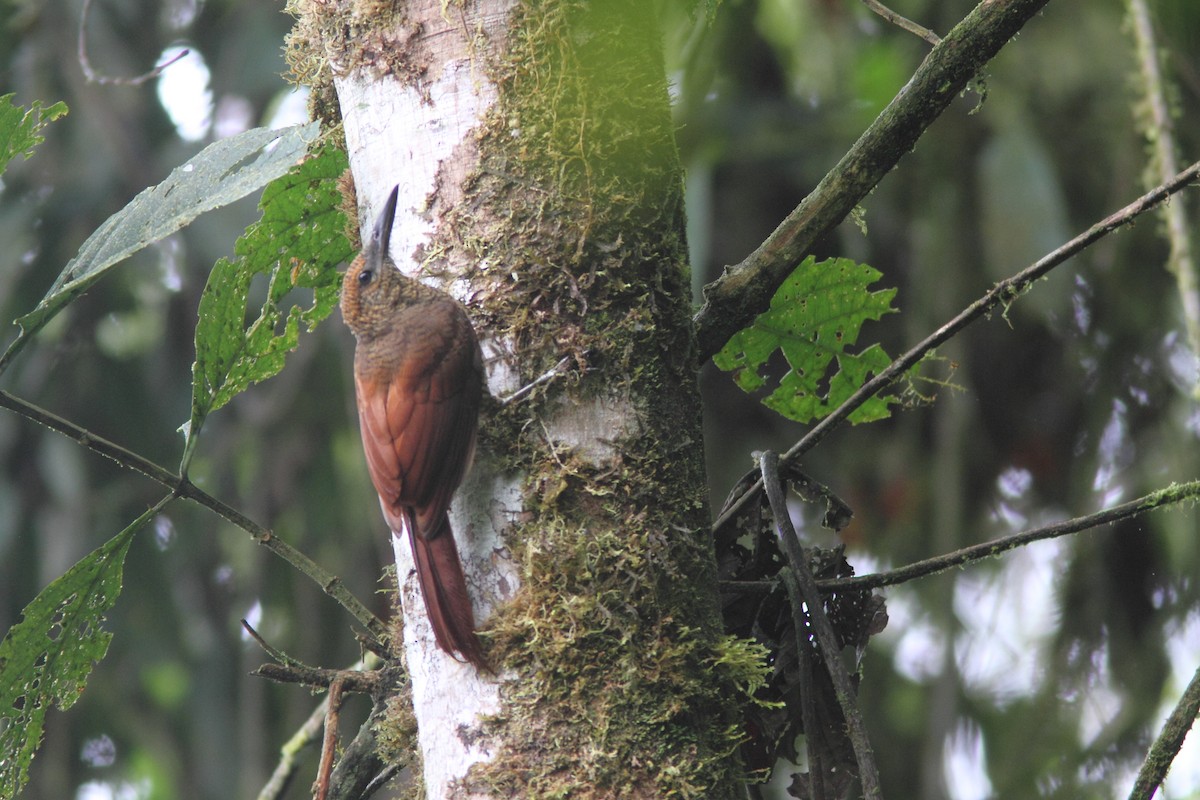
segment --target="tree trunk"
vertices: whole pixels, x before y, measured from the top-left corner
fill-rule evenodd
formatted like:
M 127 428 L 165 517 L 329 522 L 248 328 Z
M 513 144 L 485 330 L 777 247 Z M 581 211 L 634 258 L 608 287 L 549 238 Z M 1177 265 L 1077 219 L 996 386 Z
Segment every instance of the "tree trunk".
M 401 194 L 390 251 L 402 270 L 447 288 L 464 302 L 484 342 L 490 392 L 499 399 L 565 362 L 555 377 L 514 403 L 485 403 L 475 466 L 455 501 L 451 516 L 485 644 L 498 676 L 481 675 L 437 650 L 425 616 L 407 542 L 395 541 L 407 658 L 428 796 L 539 797 L 732 797 L 741 791 L 739 702 L 750 672 L 744 648 L 722 634 L 708 525 L 682 204 L 682 189 L 653 5 L 642 0 L 419 1 L 392 7 L 363 3 L 312 3 L 302 8 L 291 43 L 294 70 L 313 86 L 315 112 L 330 121 L 340 111 L 357 194 L 360 228 L 368 230 L 394 183 Z

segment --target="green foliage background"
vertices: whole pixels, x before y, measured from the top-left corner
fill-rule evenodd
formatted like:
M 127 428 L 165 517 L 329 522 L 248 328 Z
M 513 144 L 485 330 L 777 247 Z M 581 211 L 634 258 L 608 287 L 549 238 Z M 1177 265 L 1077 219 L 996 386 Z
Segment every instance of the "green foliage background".
M 936 404 L 839 432 L 806 458 L 805 469 L 850 501 L 857 515 L 844 534 L 858 563 L 904 563 L 1054 516 L 1093 510 L 1120 489 L 1123 499 L 1198 473 L 1197 414 L 1158 225 L 1144 223 L 1088 252 L 1014 305 L 1006 317 L 971 329 L 940 353 L 959 368 Z M 1123 530 L 1084 537 L 1055 554 L 1053 575 L 1031 572 L 1057 611 L 1037 650 L 1033 684 L 1000 693 L 963 672 L 962 581 L 997 577 L 997 563 L 891 591 L 892 626 L 867 652 L 864 705 L 890 796 L 948 797 L 941 750 L 955 735 L 981 731 L 994 796 L 1119 796 L 1163 700 L 1177 692 L 1168 656 L 1197 607 L 1195 513 L 1157 514 Z M 843 257 L 877 268 L 900 313 L 866 325 L 863 335 L 895 355 L 1001 279 L 1141 192 L 1146 151 L 1133 123 L 1132 64 L 1120 1 L 1085 4 L 1053 3 L 989 68 L 987 101 L 963 97 L 864 204 L 867 234 L 850 222 L 818 247 L 817 258 Z M 112 645 L 70 713 L 51 713 L 25 798 L 72 798 L 87 781 L 123 783 L 155 798 L 248 797 L 259 791 L 284 741 L 316 703 L 306 693 L 245 677 L 264 657 L 241 637 L 237 620 L 262 609 L 260 632 L 307 662 L 337 665 L 358 657 L 345 614 L 304 579 L 207 511 L 177 503 L 129 544 L 123 596 L 108 616 Z M 727 0 L 706 23 L 680 12 L 667 26 L 680 141 L 689 172 L 689 211 L 697 287 L 750 252 L 816 182 L 905 81 L 927 47 L 848 0 Z M 86 238 L 112 213 L 201 149 L 178 138 L 149 84 L 139 88 L 86 84 L 75 60 L 75 5 L 0 5 L 0 89 L 22 104 L 63 99 L 72 113 L 49 126 L 34 158 L 10 163 L 0 201 L 0 322 L 32 310 Z M 3 387 L 170 467 L 184 444 L 176 429 L 191 417 L 195 326 L 210 271 L 258 214 L 250 199 L 207 216 L 102 280 L 46 327 L 0 380 Z M 374 594 L 388 547 L 358 449 L 349 376 L 350 336 L 332 319 L 307 336 L 280 375 L 238 396 L 208 421 L 191 465 L 192 480 L 309 553 L 385 614 L 386 597 Z M 11 413 L 0 415 L 0 628 L 7 629 L 35 594 L 161 498 L 160 488 Z M 262 124 L 285 93 L 280 45 L 290 22 L 279 7 L 210 2 L 181 27 L 158 3 L 121 0 L 93 8 L 89 30 L 93 67 L 114 76 L 141 73 L 178 37 L 205 56 L 218 109 L 248 109 L 251 125 Z M 712 495 L 722 498 L 757 448 L 785 449 L 805 428 L 768 412 L 711 365 L 703 375 Z M 1155 2 L 1175 78 L 1183 159 L 1200 156 L 1200 7 L 1190 0 Z M 896 10 L 943 34 L 972 5 L 956 0 L 893 0 Z M 245 286 L 251 305 L 330 309 L 321 289 L 280 302 L 262 273 Z M 1115 695 L 1119 713 L 1092 738 L 1080 739 L 1090 695 Z M 928 632 L 916 671 L 906 631 Z M 764 377 L 782 378 L 783 364 L 767 362 Z M 1016 597 L 996 618 L 1022 615 Z M 1027 488 L 1012 492 L 1012 476 L 1027 476 Z

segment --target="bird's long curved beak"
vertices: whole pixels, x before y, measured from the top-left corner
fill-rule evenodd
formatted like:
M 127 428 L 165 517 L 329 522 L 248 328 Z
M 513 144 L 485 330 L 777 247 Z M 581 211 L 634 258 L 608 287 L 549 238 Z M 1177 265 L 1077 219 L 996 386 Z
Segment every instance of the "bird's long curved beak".
M 367 250 L 367 266 L 378 271 L 388 254 L 389 242 L 394 220 L 398 197 L 398 185 L 394 186 L 382 211 L 377 218 Z

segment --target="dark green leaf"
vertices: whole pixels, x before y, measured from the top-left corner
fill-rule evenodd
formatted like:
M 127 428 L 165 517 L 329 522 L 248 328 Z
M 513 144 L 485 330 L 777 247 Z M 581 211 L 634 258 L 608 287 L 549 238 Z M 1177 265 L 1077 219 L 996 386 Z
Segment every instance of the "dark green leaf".
M 193 368 L 193 403 L 189 430 L 193 436 L 205 417 L 250 385 L 279 373 L 287 353 L 298 345 L 300 322 L 310 331 L 337 305 L 340 276 L 335 266 L 351 257 L 351 246 L 344 233 L 345 221 L 336 180 L 346 168 L 346 155 L 340 150 L 329 146 L 268 186 L 259 205 L 264 214 L 235 244 L 235 260 L 221 260 L 214 266 L 200 302 L 196 332 L 196 361 Z M 257 275 L 267 276 L 266 297 L 254 320 L 245 324 L 252 280 Z M 293 289 L 309 290 L 311 303 L 284 305 Z
M 781 350 L 790 368 L 773 391 L 762 402 L 790 419 L 807 422 L 827 416 L 867 380 L 884 369 L 892 361 L 877 343 L 857 353 L 848 349 L 856 343 L 862 324 L 896 311 L 890 306 L 896 290 L 868 291 L 868 287 L 882 275 L 874 268 L 841 258 L 817 263 L 811 256 L 794 271 L 775 294 L 768 310 L 758 316 L 751 326 L 735 334 L 713 360 L 720 369 L 734 372 L 734 379 L 743 390 L 751 393 L 766 385 L 761 371 L 774 353 Z M 897 400 L 890 395 L 877 395 L 849 416 L 851 422 L 865 422 L 887 417 L 889 404 Z
M 35 147 L 43 141 L 40 131 L 46 124 L 65 115 L 68 110 L 66 104 L 61 101 L 43 109 L 40 102 L 34 102 L 28 110 L 16 105 L 12 102 L 13 94 L 0 96 L 0 175 L 5 171 L 9 162 L 19 154 L 29 159 Z
M 13 798 L 28 779 L 28 767 L 41 740 L 46 712 L 52 704 L 63 710 L 70 708 L 82 693 L 93 665 L 105 657 L 112 635 L 101 628 L 107 614 L 121 593 L 123 564 L 134 533 L 162 509 L 165 499 L 45 588 L 23 611 L 22 619 L 8 631 L 0 645 L 0 797 Z

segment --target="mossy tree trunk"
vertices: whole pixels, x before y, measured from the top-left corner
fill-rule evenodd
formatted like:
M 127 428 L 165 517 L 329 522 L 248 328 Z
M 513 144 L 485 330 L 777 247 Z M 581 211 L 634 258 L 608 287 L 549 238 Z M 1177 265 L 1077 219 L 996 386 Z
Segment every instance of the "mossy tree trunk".
M 560 365 L 553 378 L 516 403 L 486 403 L 475 467 L 451 509 L 486 646 L 499 676 L 481 675 L 438 652 L 429 630 L 404 541 L 394 547 L 404 612 L 406 655 L 429 796 L 521 796 L 726 797 L 740 795 L 738 675 L 727 666 L 734 643 L 722 634 L 709 539 L 681 186 L 654 5 L 643 0 L 499 0 L 378 3 L 300 3 L 291 48 L 296 73 L 312 85 L 317 115 L 342 121 L 357 194 L 360 227 L 367 229 L 393 184 L 400 184 L 399 211 L 390 251 L 401 268 L 450 289 L 465 303 L 484 341 L 491 394 L 500 398 Z

